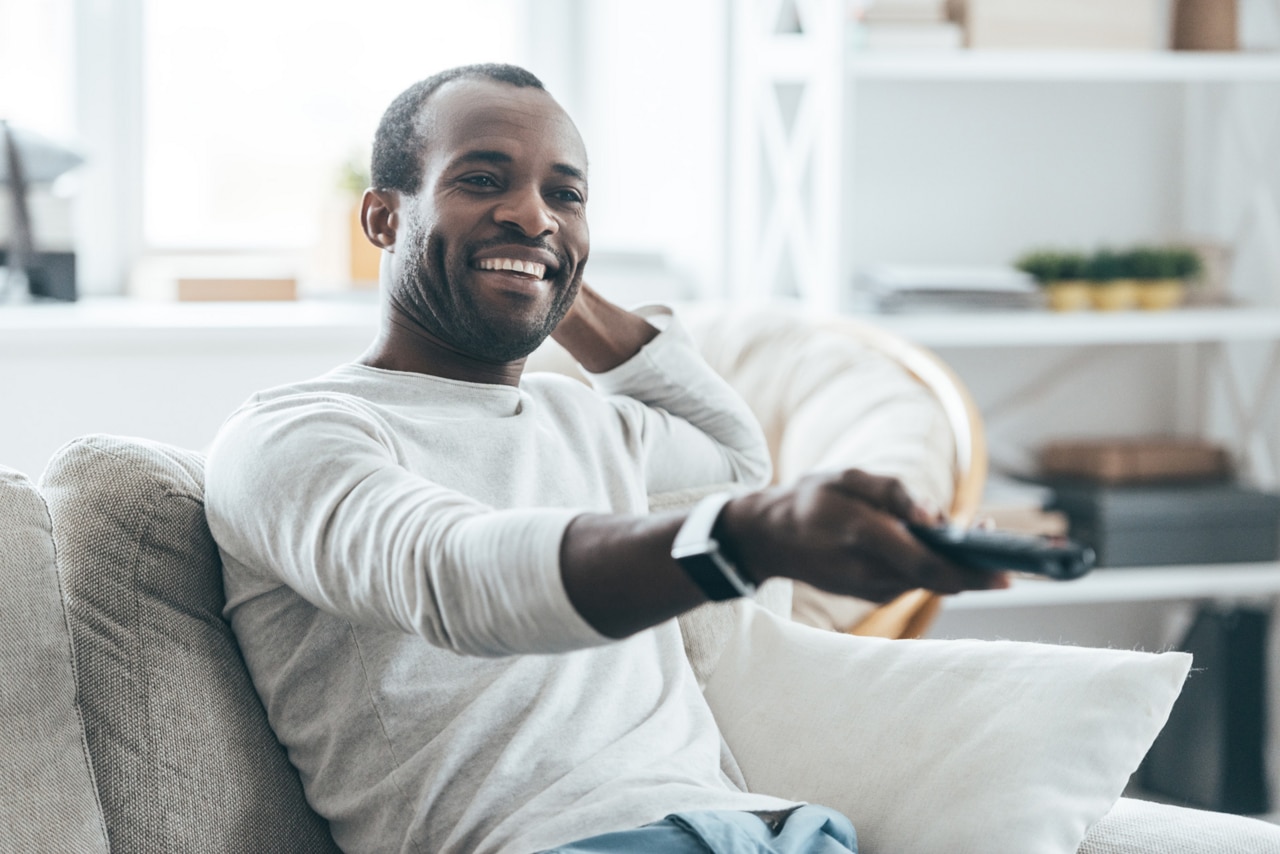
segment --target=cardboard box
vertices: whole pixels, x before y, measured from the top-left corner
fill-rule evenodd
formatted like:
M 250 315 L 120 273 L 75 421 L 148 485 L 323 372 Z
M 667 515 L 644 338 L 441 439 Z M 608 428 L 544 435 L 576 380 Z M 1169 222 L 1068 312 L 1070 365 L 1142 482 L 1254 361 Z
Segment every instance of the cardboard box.
M 1067 513 L 1071 537 L 1096 550 L 1099 567 L 1144 566 L 1275 561 L 1280 554 L 1280 496 L 1230 484 L 1110 485 L 1082 482 L 1055 482 L 1052 508 Z
M 177 300 L 182 301 L 288 301 L 297 299 L 297 282 L 291 278 L 223 278 L 192 277 L 177 279 Z
M 965 11 L 967 46 L 977 49 L 1025 49 L 1150 50 L 1166 48 L 1168 42 L 1166 8 L 1160 0 L 967 0 Z
M 1074 478 L 1114 484 L 1177 480 L 1221 480 L 1230 476 L 1232 468 L 1230 456 L 1222 447 L 1201 440 L 1172 438 L 1139 438 L 1135 439 L 1066 440 L 1049 442 L 1040 451 L 1039 462 L 1042 475 L 1051 478 Z
M 1238 49 L 1238 5 L 1236 0 L 1176 0 L 1173 31 L 1173 48 L 1179 50 L 1224 51 L 1234 51 Z

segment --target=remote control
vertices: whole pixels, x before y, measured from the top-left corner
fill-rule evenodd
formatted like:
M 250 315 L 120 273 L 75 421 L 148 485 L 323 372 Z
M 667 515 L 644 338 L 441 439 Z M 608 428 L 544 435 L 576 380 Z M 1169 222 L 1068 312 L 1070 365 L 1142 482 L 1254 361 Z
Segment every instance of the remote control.
M 1047 537 L 976 528 L 966 529 L 948 525 L 930 526 L 908 525 L 913 534 L 928 547 L 958 564 L 971 568 L 998 571 L 1005 570 L 1037 574 L 1058 580 L 1075 579 L 1089 572 L 1095 561 L 1094 550 L 1062 537 Z

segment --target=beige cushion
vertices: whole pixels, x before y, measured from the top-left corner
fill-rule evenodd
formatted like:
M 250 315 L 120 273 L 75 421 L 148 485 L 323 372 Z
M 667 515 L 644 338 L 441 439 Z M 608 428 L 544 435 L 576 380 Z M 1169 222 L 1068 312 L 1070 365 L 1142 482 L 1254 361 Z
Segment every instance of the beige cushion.
M 106 832 L 97 798 L 75 691 L 76 684 L 69 631 L 60 590 L 49 515 L 44 502 L 28 479 L 17 472 L 0 466 L 0 677 L 5 681 L 0 693 L 0 850 L 15 852 L 36 851 L 107 852 Z
M 743 602 L 741 624 L 706 686 L 705 695 L 751 791 L 821 803 L 845 813 L 855 825 L 862 854 L 990 854 L 1074 854 L 1090 826 L 1110 810 L 1165 720 L 1187 674 L 1191 657 L 1183 652 L 1158 654 L 1025 643 L 970 641 L 897 641 L 841 635 L 783 621 Z
M 202 501 L 203 463 L 200 455 L 154 443 L 93 435 L 70 443 L 55 455 L 42 479 L 65 583 L 86 733 L 113 851 L 336 852 L 326 826 L 306 805 L 297 775 L 271 731 L 227 623 L 222 618 L 223 595 L 219 556 L 206 526 Z
M 1103 818 L 1091 828 L 1079 850 L 1079 854 L 1280 854 L 1280 827 L 1251 818 L 1121 798 Z

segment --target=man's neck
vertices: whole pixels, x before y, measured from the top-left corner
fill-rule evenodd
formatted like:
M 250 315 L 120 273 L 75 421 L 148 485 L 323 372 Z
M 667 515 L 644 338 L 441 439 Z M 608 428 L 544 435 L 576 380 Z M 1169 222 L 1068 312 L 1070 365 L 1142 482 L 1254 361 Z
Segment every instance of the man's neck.
M 462 353 L 451 347 L 391 306 L 384 317 L 378 336 L 358 360 L 361 364 L 381 369 L 424 374 L 466 382 L 518 386 L 526 360 L 522 359 L 506 363 L 487 363 Z

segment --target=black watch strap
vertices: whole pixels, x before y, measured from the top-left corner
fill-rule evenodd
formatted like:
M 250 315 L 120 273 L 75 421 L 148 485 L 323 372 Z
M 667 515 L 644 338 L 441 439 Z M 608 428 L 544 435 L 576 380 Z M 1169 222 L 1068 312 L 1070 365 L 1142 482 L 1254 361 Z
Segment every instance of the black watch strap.
M 702 498 L 689 514 L 676 536 L 672 546 L 672 556 L 695 583 L 710 600 L 721 601 L 751 595 L 755 592 L 755 585 L 743 577 L 734 565 L 724 556 L 711 532 L 724 506 L 732 497 L 731 493 L 721 492 Z

